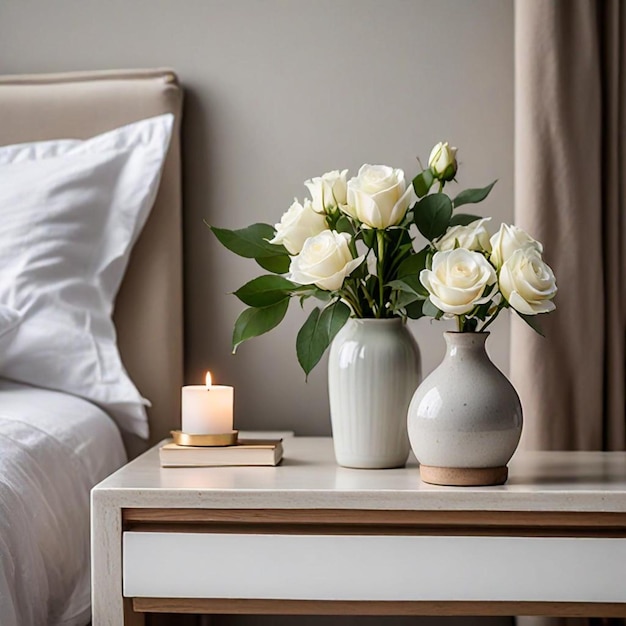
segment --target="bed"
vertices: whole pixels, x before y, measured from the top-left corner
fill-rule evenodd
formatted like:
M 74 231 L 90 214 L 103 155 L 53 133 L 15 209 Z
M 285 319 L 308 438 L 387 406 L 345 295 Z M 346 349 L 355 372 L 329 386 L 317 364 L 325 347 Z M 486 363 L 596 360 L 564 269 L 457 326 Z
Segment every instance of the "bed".
M 23 330 L 36 326 L 24 315 L 15 323 L 0 318 L 8 330 L 0 339 L 0 622 L 2 626 L 71 625 L 88 624 L 90 617 L 89 567 L 89 495 L 91 487 L 149 445 L 163 438 L 177 422 L 183 367 L 180 166 L 179 130 L 182 98 L 176 75 L 170 69 L 0 77 L 0 146 L 61 140 L 84 140 L 109 134 L 120 127 L 132 128 L 148 119 L 168 119 L 168 141 L 152 195 L 145 194 L 146 215 L 129 236 L 128 268 L 118 268 L 121 284 L 111 281 L 109 287 L 114 303 L 114 328 L 108 337 L 119 349 L 125 370 L 141 397 L 148 399 L 149 438 L 141 428 L 126 428 L 117 414 L 118 404 L 101 401 L 98 395 L 107 385 L 94 383 L 96 398 L 80 391 L 90 371 L 72 356 L 73 335 L 53 332 L 45 333 L 50 346 L 36 352 L 35 365 L 25 369 L 19 360 L 32 343 L 23 340 L 18 351 L 12 332 L 27 339 L 43 335 Z M 20 285 L 8 284 L 6 268 L 18 254 L 0 237 L 0 303 L 0 308 L 11 302 Z M 62 147 L 89 176 L 94 168 L 86 167 L 89 155 L 61 142 Z M 46 221 L 54 217 L 54 208 L 46 209 L 36 228 L 56 242 L 56 231 Z M 11 190 L 4 189 L 20 176 L 0 177 L 0 206 L 11 204 Z M 72 319 L 81 319 L 82 299 L 72 303 Z M 48 299 L 63 298 L 64 290 L 57 290 Z M 16 247 L 32 257 L 31 246 Z M 41 147 L 13 160 L 19 163 Z M 80 285 L 64 291 L 75 295 Z M 80 332 L 89 334 L 91 327 L 87 324 Z M 63 232 L 75 232 L 64 223 Z M 22 173 L 27 183 L 30 169 Z M 120 193 L 116 184 L 110 194 Z

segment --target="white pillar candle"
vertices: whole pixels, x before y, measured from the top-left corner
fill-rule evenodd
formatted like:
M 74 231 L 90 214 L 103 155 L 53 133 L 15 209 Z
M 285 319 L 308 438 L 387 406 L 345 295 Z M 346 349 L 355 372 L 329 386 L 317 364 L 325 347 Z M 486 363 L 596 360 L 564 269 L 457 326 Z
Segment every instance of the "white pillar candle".
M 212 385 L 210 373 L 207 373 L 206 385 L 190 385 L 182 387 L 182 431 L 188 434 L 223 434 L 233 431 L 233 416 L 234 390 L 233 386 Z

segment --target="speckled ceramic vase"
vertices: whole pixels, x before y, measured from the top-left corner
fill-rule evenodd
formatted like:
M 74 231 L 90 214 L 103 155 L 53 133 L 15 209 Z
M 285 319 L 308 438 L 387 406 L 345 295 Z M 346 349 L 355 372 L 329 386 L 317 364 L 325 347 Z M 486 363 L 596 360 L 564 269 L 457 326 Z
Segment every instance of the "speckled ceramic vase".
M 350 319 L 332 342 L 329 357 L 329 396 L 334 448 L 337 462 L 344 467 L 374 469 L 401 467 L 405 465 L 410 451 L 407 429 L 406 415 L 410 400 L 421 379 L 421 359 L 416 341 L 402 320 L 394 318 L 385 320 L 365 319 Z
M 420 384 L 411 401 L 408 414 L 408 427 L 411 446 L 420 464 L 420 475 L 424 482 L 441 485 L 472 486 L 493 485 L 505 483 L 508 475 L 507 464 L 518 446 L 522 429 L 522 412 L 520 400 L 513 386 L 489 358 L 484 347 L 489 333 L 474 333 L 444 332 L 447 349 L 443 362 Z

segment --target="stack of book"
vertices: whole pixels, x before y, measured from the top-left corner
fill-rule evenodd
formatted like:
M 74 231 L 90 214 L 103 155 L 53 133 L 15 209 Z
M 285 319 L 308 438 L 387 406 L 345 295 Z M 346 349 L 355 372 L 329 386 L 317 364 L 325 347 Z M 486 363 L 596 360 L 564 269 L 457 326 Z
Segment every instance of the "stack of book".
M 182 446 L 174 443 L 168 443 L 161 447 L 159 452 L 161 467 L 208 467 L 231 466 L 274 466 L 281 462 L 283 454 L 282 440 L 254 439 L 239 439 L 237 444 L 231 446 L 215 447 Z

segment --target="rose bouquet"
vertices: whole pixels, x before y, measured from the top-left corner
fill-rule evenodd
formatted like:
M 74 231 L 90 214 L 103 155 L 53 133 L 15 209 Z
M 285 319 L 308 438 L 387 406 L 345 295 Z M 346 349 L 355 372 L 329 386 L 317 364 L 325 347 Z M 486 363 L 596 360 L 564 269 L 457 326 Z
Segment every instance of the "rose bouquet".
M 348 180 L 347 170 L 330 172 L 304 182 L 311 198 L 295 200 L 275 226 L 259 223 L 237 231 L 211 227 L 218 240 L 233 253 L 253 259 L 269 273 L 250 281 L 234 293 L 247 307 L 236 320 L 233 335 L 233 352 L 244 341 L 277 327 L 285 316 L 291 297 L 320 299 L 321 305 L 313 308 L 296 338 L 297 357 L 306 374 L 312 370 L 348 318 L 456 318 L 459 331 L 483 331 L 504 308 L 511 308 L 537 331 L 534 315 L 552 310 L 556 287 L 553 272 L 541 259 L 542 246 L 521 229 L 503 224 L 495 235 L 490 236 L 486 225 L 490 219 L 456 211 L 459 207 L 485 200 L 494 185 L 464 190 L 452 197 L 443 192 L 447 184 L 454 180 L 457 172 L 456 149 L 442 142 L 432 149 L 428 164 L 407 184 L 403 170 L 381 165 L 363 165 L 356 176 Z M 423 236 L 427 243 L 417 250 L 418 233 Z

